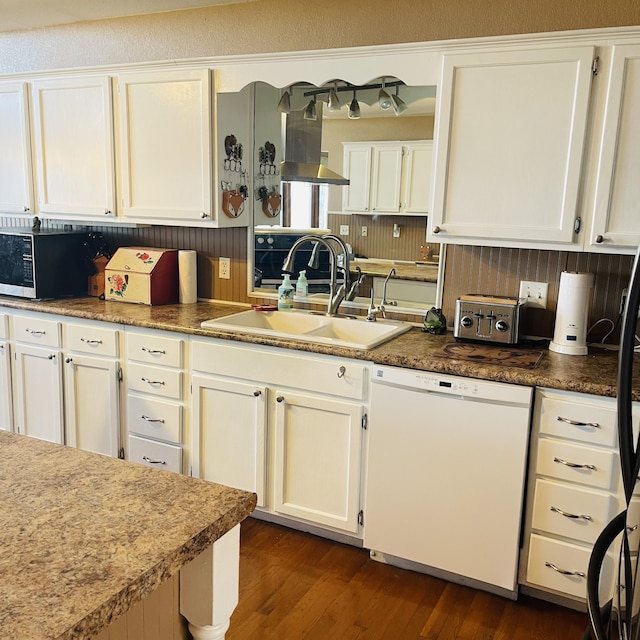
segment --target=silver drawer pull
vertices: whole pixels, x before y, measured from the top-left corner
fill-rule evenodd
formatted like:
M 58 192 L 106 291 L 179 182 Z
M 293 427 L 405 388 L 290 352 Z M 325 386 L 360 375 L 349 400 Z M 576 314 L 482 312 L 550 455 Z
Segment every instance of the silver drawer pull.
M 165 383 L 164 381 L 158 380 L 152 380 L 146 377 L 142 377 L 141 379 L 142 381 L 151 385 L 164 385 Z
M 81 342 L 91 345 L 95 345 L 102 344 L 102 340 L 92 339 L 80 338 Z
M 599 423 L 591 422 L 583 422 L 574 420 L 560 416 L 557 416 L 557 420 L 574 426 L 579 426 L 590 427 L 598 429 L 602 427 Z
M 562 510 L 554 506 L 550 506 L 550 510 L 563 516 L 572 519 L 580 519 L 588 521 L 592 521 L 592 517 L 588 515 L 580 514 L 573 514 Z
M 142 459 L 143 461 L 148 463 L 149 464 L 154 464 L 167 465 L 166 461 L 162 460 L 156 460 L 152 459 L 147 456 L 143 456 Z
M 150 349 L 146 347 L 142 347 L 141 350 L 144 352 L 151 354 L 166 354 L 165 350 Z
M 595 465 L 589 464 L 581 464 L 569 462 L 557 457 L 554 457 L 553 461 L 557 463 L 562 464 L 568 467 L 576 469 L 585 469 L 595 471 L 596 469 Z
M 558 567 L 552 563 L 545 561 L 545 566 L 550 568 L 559 573 L 563 575 L 572 576 L 576 576 L 581 578 L 585 578 L 586 576 L 585 572 L 575 571 L 569 571 L 562 569 Z
M 165 422 L 164 419 L 153 419 L 148 416 L 144 415 L 142 415 L 141 418 L 146 421 L 148 422 L 155 423 L 163 423 Z
M 34 330 L 27 328 L 26 327 L 25 331 L 30 334 L 36 336 L 46 335 L 46 331 L 42 330 Z

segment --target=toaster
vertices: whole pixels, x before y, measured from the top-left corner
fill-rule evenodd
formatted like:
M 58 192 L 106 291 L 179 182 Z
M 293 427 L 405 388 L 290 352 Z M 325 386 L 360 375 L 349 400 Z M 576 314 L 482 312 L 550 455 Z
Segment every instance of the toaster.
M 516 344 L 519 339 L 519 327 L 521 315 L 521 311 L 524 301 L 517 298 L 475 294 L 466 294 L 457 299 L 456 304 L 454 324 L 454 338 L 462 340 L 470 340 L 501 344 Z

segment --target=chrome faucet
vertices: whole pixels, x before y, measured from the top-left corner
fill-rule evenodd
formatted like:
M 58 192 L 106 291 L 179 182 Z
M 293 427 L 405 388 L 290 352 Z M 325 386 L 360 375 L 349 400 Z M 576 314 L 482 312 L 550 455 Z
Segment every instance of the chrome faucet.
M 383 318 L 386 318 L 385 305 L 389 305 L 393 306 L 397 304 L 397 302 L 387 300 L 387 285 L 390 278 L 396 274 L 395 268 L 392 268 L 387 275 L 384 282 L 381 303 L 376 307 L 374 300 L 374 289 L 371 290 L 371 298 L 366 317 L 366 321 L 375 322 L 377 314 L 381 314 Z
M 298 239 L 292 246 L 283 264 L 283 272 L 293 272 L 293 259 L 299 247 L 307 242 L 315 243 L 309 262 L 309 268 L 317 268 L 319 259 L 318 253 L 320 244 L 326 247 L 329 253 L 331 273 L 329 297 L 327 311 L 327 315 L 334 316 L 338 314 L 338 309 L 350 287 L 349 266 L 349 254 L 345 243 L 337 236 L 330 234 L 319 236 L 308 234 Z M 340 246 L 340 253 L 343 257 L 342 265 L 338 265 L 338 254 L 333 246 L 334 242 Z M 338 286 L 337 273 L 339 268 L 344 274 L 344 282 Z

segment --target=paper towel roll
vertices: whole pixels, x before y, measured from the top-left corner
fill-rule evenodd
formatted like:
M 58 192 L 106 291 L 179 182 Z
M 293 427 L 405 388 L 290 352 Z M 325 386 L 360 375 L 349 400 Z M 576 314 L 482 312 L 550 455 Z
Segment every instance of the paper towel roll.
M 180 303 L 195 303 L 197 300 L 197 252 L 192 250 L 179 250 L 178 255 L 179 289 L 179 299 Z

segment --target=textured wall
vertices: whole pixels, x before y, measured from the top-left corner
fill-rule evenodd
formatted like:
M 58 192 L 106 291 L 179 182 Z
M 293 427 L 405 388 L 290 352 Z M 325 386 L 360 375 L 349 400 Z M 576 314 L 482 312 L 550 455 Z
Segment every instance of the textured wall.
M 195 57 L 299 50 L 437 40 L 640 24 L 640 3 L 635 0 L 535 0 L 490 0 L 486 3 L 475 0 L 324 0 L 320 3 L 309 3 L 298 0 L 259 0 L 249 3 L 89 22 L 0 34 L 0 73 Z

